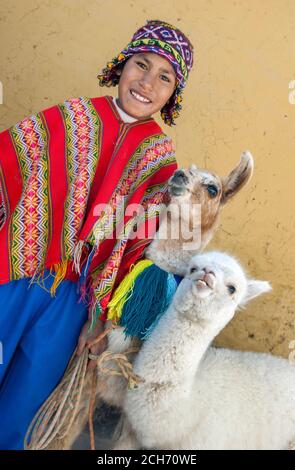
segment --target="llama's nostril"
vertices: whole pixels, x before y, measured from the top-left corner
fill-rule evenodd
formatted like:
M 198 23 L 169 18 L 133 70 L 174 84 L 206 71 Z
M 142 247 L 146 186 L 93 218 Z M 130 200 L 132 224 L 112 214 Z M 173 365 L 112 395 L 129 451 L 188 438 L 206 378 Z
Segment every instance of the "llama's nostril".
M 173 183 L 178 184 L 187 184 L 188 182 L 189 181 L 187 176 L 186 175 L 183 170 L 177 170 L 174 174 L 171 180 Z

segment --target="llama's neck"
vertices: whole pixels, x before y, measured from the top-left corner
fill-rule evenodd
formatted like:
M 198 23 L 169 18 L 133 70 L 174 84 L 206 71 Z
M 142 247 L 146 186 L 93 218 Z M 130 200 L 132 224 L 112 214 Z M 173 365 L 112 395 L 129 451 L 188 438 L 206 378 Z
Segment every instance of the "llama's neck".
M 152 261 L 160 268 L 167 272 L 169 272 L 183 276 L 188 263 L 192 256 L 201 250 L 200 249 L 192 250 L 183 250 L 183 244 L 181 240 L 164 240 L 155 238 L 148 247 L 145 253 L 146 257 Z
M 162 318 L 150 337 L 144 344 L 136 363 L 136 372 L 148 382 L 157 383 L 182 383 L 188 380 L 193 380 L 202 359 L 208 347 L 221 328 L 218 328 L 212 324 L 208 324 L 192 321 L 180 314 L 176 307 L 172 303 L 167 312 Z
M 169 206 L 162 217 L 159 229 L 154 238 L 146 250 L 145 254 L 147 258 L 154 262 L 158 267 L 166 271 L 183 276 L 186 272 L 187 264 L 194 255 L 204 249 L 211 239 L 218 224 L 218 216 L 216 216 L 213 223 L 206 225 L 190 227 L 190 221 L 181 219 L 176 216 L 172 216 L 168 210 Z

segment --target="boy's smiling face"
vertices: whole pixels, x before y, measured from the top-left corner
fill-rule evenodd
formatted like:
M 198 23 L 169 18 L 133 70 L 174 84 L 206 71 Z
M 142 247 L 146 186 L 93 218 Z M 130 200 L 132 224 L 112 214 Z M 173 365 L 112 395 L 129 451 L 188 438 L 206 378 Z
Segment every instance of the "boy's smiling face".
M 176 76 L 173 67 L 168 60 L 155 53 L 140 53 L 132 55 L 126 63 L 122 71 L 118 88 L 118 105 L 128 114 L 137 119 L 143 119 L 151 116 L 162 109 L 173 93 L 176 85 Z

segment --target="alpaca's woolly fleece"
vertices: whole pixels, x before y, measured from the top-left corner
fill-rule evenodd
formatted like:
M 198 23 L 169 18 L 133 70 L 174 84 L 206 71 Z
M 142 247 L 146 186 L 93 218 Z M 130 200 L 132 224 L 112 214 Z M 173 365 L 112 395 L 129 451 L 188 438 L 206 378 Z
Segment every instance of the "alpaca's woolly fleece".
M 141 448 L 178 449 L 286 449 L 295 438 L 295 365 L 287 360 L 266 354 L 219 349 L 210 346 L 213 339 L 230 320 L 239 304 L 271 289 L 267 282 L 252 281 L 242 276 L 235 262 L 225 255 L 216 253 L 205 253 L 194 257 L 188 269 L 187 277 L 180 285 L 172 304 L 150 337 L 144 344 L 135 361 L 134 370 L 144 381 L 136 390 L 127 392 L 124 407 L 125 414 Z M 215 283 L 212 290 L 203 282 L 199 282 L 209 270 Z M 235 294 L 226 291 L 230 281 L 236 288 Z M 125 448 L 123 434 L 117 448 Z

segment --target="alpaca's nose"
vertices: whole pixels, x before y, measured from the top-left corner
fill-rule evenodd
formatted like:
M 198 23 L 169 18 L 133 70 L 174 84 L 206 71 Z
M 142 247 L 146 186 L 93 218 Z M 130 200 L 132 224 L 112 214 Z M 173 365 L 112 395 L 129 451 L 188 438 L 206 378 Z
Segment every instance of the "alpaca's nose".
M 180 170 L 175 171 L 175 172 L 171 179 L 171 182 L 175 184 L 184 185 L 182 184 L 186 185 L 189 181 L 189 180 L 184 171 L 180 169 Z
M 211 274 L 215 277 L 216 277 L 215 273 L 212 268 L 213 267 L 205 267 L 204 269 L 203 267 L 203 272 L 204 270 L 205 274 Z
M 212 289 L 215 287 L 217 279 L 215 274 L 211 267 L 205 267 L 203 268 L 198 270 L 197 278 L 197 284 L 199 281 L 203 281 L 208 287 Z

